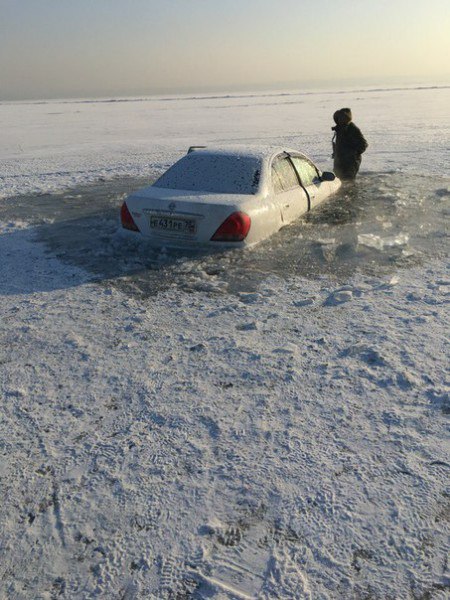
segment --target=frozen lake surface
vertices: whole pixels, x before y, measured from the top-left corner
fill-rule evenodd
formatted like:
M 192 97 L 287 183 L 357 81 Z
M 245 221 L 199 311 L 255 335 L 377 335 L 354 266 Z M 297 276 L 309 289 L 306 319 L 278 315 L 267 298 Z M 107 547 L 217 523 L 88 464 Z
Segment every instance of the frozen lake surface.
M 449 592 L 449 342 L 449 87 L 418 88 L 368 89 L 329 92 L 296 92 L 198 97 L 0 104 L 0 492 L 0 596 L 13 600 L 119 598 L 128 600 L 213 599 L 445 600 Z M 301 149 L 329 169 L 331 114 L 341 106 L 350 106 L 370 145 L 357 184 L 344 188 L 321 208 L 251 250 L 189 255 L 149 248 L 145 243 L 125 241 L 118 233 L 118 210 L 125 194 L 151 181 L 193 144 L 273 143 Z

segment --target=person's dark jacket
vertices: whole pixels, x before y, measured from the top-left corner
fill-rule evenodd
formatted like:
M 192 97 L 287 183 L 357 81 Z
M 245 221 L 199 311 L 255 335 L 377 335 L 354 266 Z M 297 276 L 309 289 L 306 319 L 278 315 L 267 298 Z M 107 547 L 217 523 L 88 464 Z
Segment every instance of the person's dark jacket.
M 335 136 L 333 142 L 333 147 L 334 169 L 337 176 L 342 179 L 354 179 L 359 169 L 361 162 L 361 156 L 368 146 L 367 142 L 360 130 L 353 122 L 343 125 L 337 125 L 332 128 L 335 132 Z

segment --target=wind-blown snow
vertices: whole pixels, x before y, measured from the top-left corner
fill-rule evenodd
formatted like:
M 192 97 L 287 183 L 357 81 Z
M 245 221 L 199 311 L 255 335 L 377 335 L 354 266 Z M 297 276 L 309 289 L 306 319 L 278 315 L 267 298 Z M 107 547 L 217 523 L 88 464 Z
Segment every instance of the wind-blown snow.
M 357 93 L 186 99 L 112 103 L 0 104 L 3 201 L 0 205 L 0 394 L 0 492 L 0 596 L 7 598 L 238 598 L 331 599 L 446 598 L 450 584 L 448 565 L 449 472 L 448 301 L 448 179 L 443 179 L 448 132 L 443 125 L 448 89 Z M 194 143 L 236 141 L 289 144 L 328 166 L 328 121 L 333 108 L 349 104 L 369 141 L 360 191 L 337 199 L 357 215 L 349 225 L 326 223 L 327 212 L 282 232 L 274 241 L 242 256 L 190 257 L 170 262 L 164 252 L 147 264 L 142 256 L 146 248 L 124 244 L 111 230 L 111 205 L 101 198 L 103 184 L 51 197 L 24 197 L 28 192 L 60 189 L 108 175 L 153 176 Z M 292 244 L 313 267 L 277 265 L 273 253 L 286 257 Z M 419 233 L 412 227 L 411 207 L 417 207 Z M 156 296 L 147 291 L 158 279 L 165 280 Z M 407 180 L 411 172 L 416 193 L 408 193 Z M 83 198 L 91 193 L 93 206 L 88 213 Z M 318 247 L 325 268 L 314 258 Z M 427 202 L 434 216 L 427 222 Z

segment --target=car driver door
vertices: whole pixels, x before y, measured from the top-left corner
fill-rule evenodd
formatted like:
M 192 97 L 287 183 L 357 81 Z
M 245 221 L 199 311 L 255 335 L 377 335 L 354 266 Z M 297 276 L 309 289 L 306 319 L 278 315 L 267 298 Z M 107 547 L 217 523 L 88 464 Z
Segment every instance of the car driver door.
M 308 198 L 305 190 L 301 187 L 300 182 L 289 156 L 283 154 L 275 158 L 272 164 L 272 182 L 276 201 L 280 209 L 284 224 L 290 223 L 308 210 Z
M 303 186 L 308 194 L 310 201 L 310 205 L 309 210 L 318 205 L 326 194 L 325 191 L 320 189 L 321 183 L 320 174 L 314 164 L 305 157 L 293 155 L 290 157 Z

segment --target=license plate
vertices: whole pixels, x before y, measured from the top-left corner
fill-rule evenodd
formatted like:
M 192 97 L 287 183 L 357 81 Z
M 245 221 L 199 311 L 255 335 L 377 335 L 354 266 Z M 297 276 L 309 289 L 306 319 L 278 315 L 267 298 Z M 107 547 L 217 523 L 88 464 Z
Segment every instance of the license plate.
M 151 229 L 173 233 L 187 234 L 192 235 L 196 233 L 197 225 L 195 219 L 191 219 L 161 215 L 149 215 L 149 224 Z

